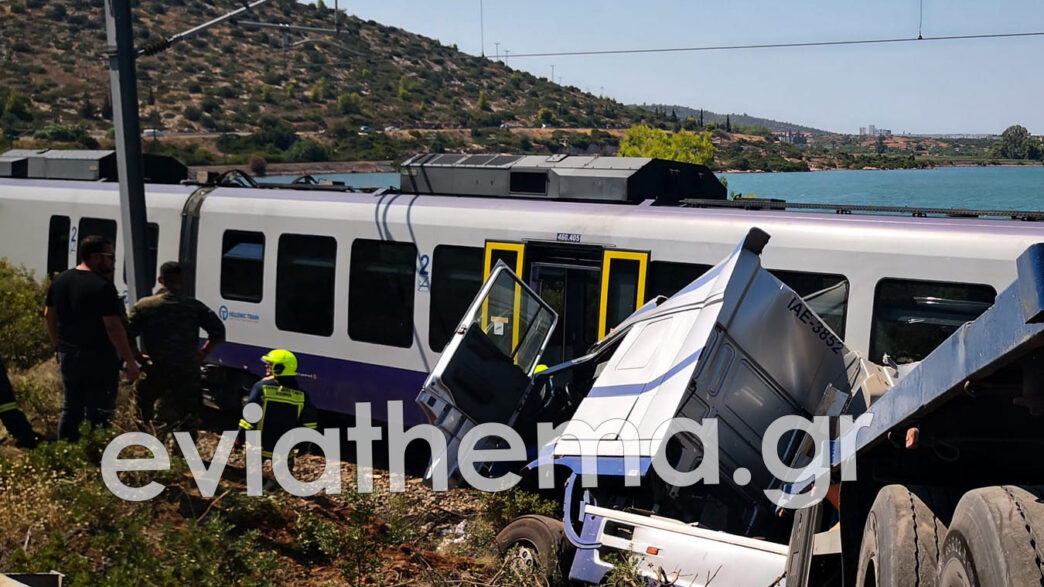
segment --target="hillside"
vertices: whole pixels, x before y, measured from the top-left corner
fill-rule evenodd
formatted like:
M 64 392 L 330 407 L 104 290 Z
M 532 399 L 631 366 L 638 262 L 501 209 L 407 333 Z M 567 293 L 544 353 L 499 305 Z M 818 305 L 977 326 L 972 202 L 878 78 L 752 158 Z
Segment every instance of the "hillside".
M 703 112 L 703 128 L 697 122 L 701 111 L 679 106 L 654 105 L 632 106 L 556 84 L 490 59 L 468 55 L 432 39 L 342 14 L 339 35 L 311 32 L 307 41 L 301 33 L 264 32 L 226 23 L 159 54 L 138 59 L 140 111 L 146 151 L 171 154 L 190 165 L 240 165 L 262 174 L 269 163 L 381 160 L 399 161 L 419 151 L 450 151 L 531 153 L 614 154 L 627 128 L 642 122 L 668 131 L 711 131 L 717 152 L 711 165 L 715 170 L 786 171 L 831 168 L 884 168 L 992 161 L 983 145 L 957 141 L 894 141 L 876 146 L 871 139 L 826 134 L 819 129 L 742 115 Z M 102 0 L 8 0 L 0 7 L 0 152 L 10 147 L 113 147 L 108 73 L 101 55 L 105 44 Z M 145 46 L 239 8 L 238 3 L 207 4 L 199 0 L 138 0 L 133 9 L 137 45 Z M 277 0 L 250 13 L 248 20 L 327 29 L 335 27 L 334 11 L 289 0 Z M 810 133 L 812 137 L 771 135 L 779 130 Z
M 353 138 L 360 128 L 444 129 L 518 127 L 625 128 L 653 115 L 634 107 L 555 84 L 487 58 L 467 55 L 437 41 L 370 21 L 342 15 L 340 36 L 312 34 L 313 41 L 284 50 L 280 31 L 263 32 L 225 24 L 157 55 L 138 59 L 142 127 L 169 133 L 268 133 L 259 140 L 283 149 L 287 132 L 333 134 L 333 141 Z M 38 138 L 83 141 L 85 133 L 101 140 L 111 127 L 107 68 L 99 57 L 105 41 L 102 0 L 12 0 L 0 6 L 0 119 L 0 126 L 9 137 L 37 134 Z M 208 4 L 198 0 L 140 0 L 134 7 L 136 37 L 139 47 L 239 8 L 237 3 Z M 333 29 L 334 11 L 288 0 L 279 0 L 256 10 L 249 20 Z M 401 139 L 422 148 L 440 137 L 418 133 Z M 83 126 L 86 133 L 70 128 L 44 130 L 48 125 Z M 289 37 L 291 45 L 304 38 L 296 32 Z M 505 137 L 506 146 L 526 146 Z
M 683 106 L 660 104 L 643 104 L 639 107 L 655 114 L 665 116 L 674 119 L 684 120 L 691 117 L 695 120 L 699 120 L 702 113 L 704 124 L 711 123 L 721 126 L 725 125 L 727 118 L 732 127 L 762 127 L 774 132 L 807 132 L 814 136 L 829 134 L 829 131 L 796 124 L 751 116 L 745 113 L 741 114 L 734 113 L 724 114 Z

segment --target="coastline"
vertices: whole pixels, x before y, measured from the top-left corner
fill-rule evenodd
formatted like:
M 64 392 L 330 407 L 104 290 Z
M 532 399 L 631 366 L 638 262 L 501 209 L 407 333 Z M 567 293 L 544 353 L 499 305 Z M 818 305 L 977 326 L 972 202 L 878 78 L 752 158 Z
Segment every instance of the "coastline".
M 289 163 L 269 163 L 265 176 L 297 175 L 371 173 L 386 173 L 395 172 L 392 160 L 382 161 L 340 161 Z M 961 161 L 934 162 L 930 167 L 909 169 L 931 169 L 937 167 L 1041 167 L 1044 162 L 1037 161 L 1017 162 L 1000 162 L 996 163 Z M 190 175 L 199 171 L 206 171 L 220 173 L 235 169 L 251 174 L 249 165 L 245 163 L 238 165 L 211 165 L 189 166 Z M 806 171 L 775 171 L 726 169 L 713 171 L 714 173 L 743 174 L 782 173 L 806 173 Z M 807 172 L 851 170 L 825 167 L 811 166 Z M 873 171 L 878 170 L 894 170 L 889 168 L 865 167 L 857 170 Z
M 1044 161 L 1006 162 L 1000 162 L 996 163 L 963 161 L 956 162 L 952 161 L 933 163 L 926 167 L 896 168 L 866 167 L 857 169 L 818 167 L 810 166 L 807 171 L 775 171 L 753 170 L 738 170 L 730 169 L 714 171 L 714 173 L 745 174 L 788 173 L 802 173 L 836 171 L 891 171 L 904 169 L 909 170 L 930 170 L 934 168 L 947 167 L 1011 167 L 1015 168 L 1022 167 L 1039 167 L 1044 166 Z

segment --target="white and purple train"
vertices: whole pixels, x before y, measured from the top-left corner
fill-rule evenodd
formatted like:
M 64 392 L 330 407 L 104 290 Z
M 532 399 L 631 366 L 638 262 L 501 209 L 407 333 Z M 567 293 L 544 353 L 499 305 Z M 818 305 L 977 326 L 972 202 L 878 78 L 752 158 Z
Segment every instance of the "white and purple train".
M 1031 244 L 1044 241 L 1044 223 L 999 218 L 853 214 L 706 206 L 705 198 L 724 200 L 724 189 L 706 169 L 654 160 L 621 158 L 424 155 L 403 165 L 401 190 L 366 192 L 336 186 L 170 185 L 146 185 L 150 266 L 178 258 L 190 272 L 194 295 L 220 313 L 229 339 L 212 354 L 207 380 L 216 397 L 235 405 L 238 391 L 262 373 L 259 357 L 270 347 L 292 348 L 318 408 L 349 414 L 357 401 L 373 402 L 375 418 L 383 418 L 386 401 L 404 400 L 407 424 L 426 421 L 412 401 L 493 263 L 504 260 L 559 312 L 560 320 L 544 360 L 566 360 L 580 354 L 648 298 L 672 294 L 726 255 L 754 225 L 772 234 L 773 246 L 764 252 L 762 264 L 801 294 L 850 346 L 878 362 L 886 354 L 899 363 L 919 360 L 960 325 L 980 314 L 1015 277 L 1015 257 Z M 0 165 L 0 256 L 34 270 L 41 277 L 74 265 L 78 239 L 91 233 L 113 237 L 118 257 L 122 254 L 118 185 L 114 183 L 4 176 Z

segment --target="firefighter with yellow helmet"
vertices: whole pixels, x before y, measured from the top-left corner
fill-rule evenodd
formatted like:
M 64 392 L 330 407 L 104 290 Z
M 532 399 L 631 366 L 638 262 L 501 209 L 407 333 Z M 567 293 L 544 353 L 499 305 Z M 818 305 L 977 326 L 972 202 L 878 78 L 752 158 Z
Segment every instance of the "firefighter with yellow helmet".
M 307 393 L 300 388 L 296 377 L 298 364 L 297 359 L 293 353 L 284 349 L 275 349 L 260 357 L 266 368 L 266 377 L 257 382 L 251 390 L 248 402 L 259 404 L 263 410 L 261 420 L 253 424 L 244 419 L 240 421 L 240 430 L 259 430 L 261 434 L 262 454 L 266 457 L 271 457 L 273 448 L 280 437 L 290 430 L 301 426 L 313 429 L 317 428 L 316 410 L 310 400 Z M 241 433 L 236 445 L 241 445 L 243 436 Z

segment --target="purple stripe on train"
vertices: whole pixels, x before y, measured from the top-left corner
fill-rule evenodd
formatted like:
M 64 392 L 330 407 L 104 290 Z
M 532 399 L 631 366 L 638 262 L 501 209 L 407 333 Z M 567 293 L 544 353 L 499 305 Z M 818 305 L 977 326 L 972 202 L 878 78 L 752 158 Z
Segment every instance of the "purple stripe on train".
M 414 401 L 426 378 L 426 373 L 341 359 L 294 352 L 298 360 L 298 380 L 309 394 L 316 407 L 322 410 L 350 414 L 354 414 L 354 405 L 358 402 L 371 402 L 373 419 L 387 421 L 387 401 L 403 400 L 404 423 L 409 426 L 428 422 L 423 413 Z M 208 358 L 208 362 L 215 362 L 226 367 L 245 368 L 260 377 L 264 372 L 260 357 L 269 352 L 269 348 L 230 342 L 218 346 Z

